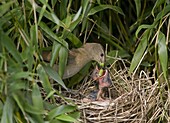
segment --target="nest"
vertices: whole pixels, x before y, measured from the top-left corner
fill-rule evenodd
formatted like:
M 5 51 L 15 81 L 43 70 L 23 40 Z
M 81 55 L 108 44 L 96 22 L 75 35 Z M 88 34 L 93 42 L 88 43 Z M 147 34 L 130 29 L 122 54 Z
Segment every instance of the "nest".
M 158 122 L 161 118 L 161 121 L 169 122 L 168 119 L 168 108 L 170 101 L 166 87 L 167 86 L 166 82 L 159 83 L 153 76 L 149 77 L 149 73 L 143 72 L 145 71 L 140 71 L 138 76 L 129 76 L 128 69 L 121 69 L 117 70 L 112 67 L 109 69 L 112 80 L 112 86 L 108 89 L 108 93 L 106 96 L 106 100 L 102 101 L 95 101 L 84 102 L 83 99 L 87 92 L 93 85 L 93 83 L 90 77 L 86 77 L 81 85 L 79 85 L 79 89 L 71 93 L 67 94 L 68 98 L 72 100 L 76 104 L 78 105 L 78 108 L 81 112 L 81 118 L 78 120 L 83 123 L 139 123 L 153 123 Z

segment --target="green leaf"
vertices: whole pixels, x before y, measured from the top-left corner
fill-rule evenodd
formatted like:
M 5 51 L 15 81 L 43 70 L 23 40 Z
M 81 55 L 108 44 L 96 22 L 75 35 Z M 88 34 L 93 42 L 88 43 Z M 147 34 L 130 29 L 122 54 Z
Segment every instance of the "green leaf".
M 42 18 L 43 17 L 46 10 L 46 4 L 44 4 L 40 12 L 38 20 L 38 26 Z
M 65 20 L 65 24 L 67 28 L 68 29 L 66 29 L 67 31 L 70 26 L 72 20 L 72 16 L 69 14 L 68 14 Z
M 79 119 L 81 115 L 81 112 L 77 111 L 73 111 L 75 112 L 69 113 L 69 117 L 70 116 L 76 119 Z
M 78 11 L 74 17 L 72 21 L 74 22 L 75 21 L 80 17 L 82 9 L 81 5 Z
M 116 6 L 110 5 L 100 5 L 98 6 L 97 6 L 93 8 L 92 8 L 88 14 L 88 16 L 93 15 L 98 12 L 102 11 L 106 9 L 110 9 L 116 12 L 117 13 L 121 14 L 121 15 L 125 16 L 121 8 Z
M 150 25 L 144 24 L 142 25 L 140 25 L 137 30 L 135 34 L 136 36 L 137 37 L 138 37 L 138 33 L 143 29 L 150 29 L 155 28 L 154 25 Z
M 17 49 L 16 48 L 15 44 L 14 43 L 11 39 L 12 38 L 10 38 L 5 34 L 1 28 L 0 29 L 0 41 L 1 45 L 5 46 L 5 47 L 8 51 L 8 52 L 12 54 L 12 55 L 19 64 L 22 65 L 22 59 Z
M 158 39 L 158 53 L 160 62 L 163 72 L 165 79 L 167 79 L 167 75 L 168 65 L 168 57 L 167 48 L 165 36 L 162 32 L 159 32 Z
M 54 21 L 52 17 L 50 11 L 49 13 L 46 9 L 44 10 L 43 11 L 44 11 L 43 14 L 43 16 L 52 21 L 53 23 Z M 39 13 L 41 13 L 41 11 L 42 13 L 42 7 L 37 6 L 36 11 Z M 48 4 L 43 4 L 46 5 Z
M 23 105 L 23 97 L 20 96 L 19 98 L 19 94 L 13 93 L 12 94 L 12 95 L 18 107 L 19 107 L 23 114 L 25 114 L 25 113 Z
M 81 23 L 82 16 L 80 16 L 74 21 L 72 21 L 69 28 L 70 32 L 71 32 L 75 29 L 77 25 Z
M 151 11 L 153 18 L 154 16 L 155 9 L 161 6 L 161 4 L 165 3 L 165 0 L 156 0 L 154 7 L 152 9 L 152 13 Z
M 40 63 L 37 67 L 38 74 L 40 78 L 40 79 L 42 82 L 43 87 L 44 89 L 47 93 L 48 95 L 52 89 L 52 87 L 49 80 L 47 75 L 44 69 Z
M 1 96 L 0 105 L 0 116 L 2 117 L 4 105 L 2 97 Z
M 69 35 L 76 27 L 81 22 L 81 16 L 80 17 L 78 17 L 78 19 L 74 21 L 71 22 L 71 20 L 69 21 L 69 18 L 66 18 L 66 22 L 65 23 L 69 23 L 67 24 L 67 29 L 64 29 L 61 37 L 64 39 L 68 38 Z M 71 16 L 70 16 L 71 17 Z M 71 19 L 71 18 L 70 18 Z M 68 22 L 67 22 L 68 21 Z
M 4 2 L 0 3 L 3 5 L 0 5 L 0 17 L 4 15 L 3 14 L 10 10 L 10 6 L 16 1 L 9 1 L 9 2 L 2 4 Z
M 41 98 L 41 93 L 37 84 L 38 83 L 33 83 L 32 96 L 33 107 L 35 107 L 39 110 L 43 110 L 42 111 L 44 110 L 42 96 Z M 34 118 L 35 117 L 37 122 L 42 123 L 43 123 L 43 117 L 42 116 L 38 114 L 34 114 Z
M 27 112 L 33 114 L 39 115 L 42 114 L 46 114 L 47 112 L 47 111 L 40 109 L 39 108 L 28 103 L 25 97 L 26 96 L 22 94 L 20 90 L 20 93 L 13 93 L 12 95 L 14 99 L 15 100 L 18 107 L 19 107 L 23 114 L 24 116 L 26 113 Z
M 63 114 L 72 112 L 76 110 L 77 109 L 76 106 L 64 105 L 62 105 L 52 110 L 48 113 L 48 118 L 51 120 L 56 117 Z
M 141 12 L 141 0 L 134 0 L 135 2 L 137 14 L 137 17 L 138 19 Z
M 67 15 L 66 19 L 64 20 L 65 22 L 66 28 L 63 30 L 61 38 L 64 39 L 65 39 L 70 32 L 71 32 L 69 28 L 71 24 L 71 19 L 72 19 L 71 15 Z
M 40 24 L 39 24 L 42 29 L 50 36 L 59 43 L 61 44 L 67 48 L 67 46 L 65 46 L 66 42 L 66 41 L 60 38 L 47 26 L 44 22 L 40 22 Z
M 51 123 L 69 123 L 71 122 L 67 122 L 56 119 L 54 119 L 49 122 Z
M 35 54 L 35 49 L 34 45 L 30 45 L 27 47 L 26 48 L 24 52 L 21 53 L 23 54 L 21 54 L 23 59 L 26 61 L 27 61 L 27 65 L 28 71 L 32 71 L 33 68 L 35 63 L 34 52 Z M 29 56 L 29 57 L 28 58 L 28 56 Z
M 54 90 L 53 90 L 49 92 L 47 96 L 46 96 L 44 100 L 46 100 L 52 96 L 53 96 L 56 91 Z
M 123 50 L 113 50 L 109 52 L 108 55 L 109 56 L 117 58 L 129 58 L 130 56 L 130 55 L 127 51 Z
M 47 7 L 52 13 L 52 10 L 50 6 L 47 2 L 49 1 L 45 0 L 39 0 L 43 5 L 47 6 Z
M 91 4 L 89 0 L 84 0 L 82 1 L 82 5 L 83 11 L 82 16 L 83 20 L 82 18 L 82 25 L 81 32 L 82 34 L 87 24 L 88 20 L 88 18 L 86 18 L 87 14 L 88 14 L 91 8 Z
M 68 51 L 65 47 L 61 47 L 59 53 L 59 71 L 58 72 L 61 77 L 62 78 L 64 74 L 65 68 L 67 63 Z
M 30 33 L 31 41 L 32 45 L 30 46 L 35 47 L 36 50 L 38 50 L 38 30 L 37 23 L 36 25 L 32 25 L 30 29 Z
M 12 81 L 20 79 L 24 79 L 29 78 L 30 74 L 31 75 L 33 74 L 29 72 L 22 72 L 24 71 L 20 72 L 14 73 L 9 77 L 9 79 L 7 80 Z
M 4 25 L 6 25 L 4 24 L 10 21 L 8 20 L 12 20 L 10 19 L 20 14 L 21 12 L 22 11 L 18 8 L 15 8 L 11 10 L 7 13 L 2 16 L 0 20 L 0 27 Z
M 57 116 L 56 119 L 68 122 L 75 122 L 76 120 L 76 119 L 68 115 L 64 114 Z
M 64 23 L 61 21 L 59 19 L 55 14 L 55 13 L 52 12 L 51 14 L 53 21 L 54 22 L 58 25 L 64 28 L 66 27 Z
M 25 90 L 29 89 L 28 85 L 24 83 L 26 82 L 22 80 L 18 80 L 14 82 L 10 82 L 9 89 L 9 93 L 13 93 L 17 91 L 23 89 L 21 90 Z
M 89 2 L 91 1 L 87 0 L 83 0 L 82 3 L 83 12 L 82 17 L 84 18 L 86 15 L 86 13 L 87 15 L 90 7 Z
M 61 78 L 55 70 L 54 70 L 49 66 L 47 66 L 43 65 L 43 67 L 50 77 L 60 84 L 61 86 L 67 90 L 68 90 Z
M 73 33 L 68 33 L 70 34 L 66 37 L 74 44 L 75 47 L 79 47 L 82 46 L 82 43 L 79 38 L 74 35 Z
M 43 106 L 43 101 L 41 95 L 41 93 L 37 84 L 38 83 L 33 83 L 32 94 L 32 98 L 33 106 L 37 107 L 38 109 L 43 110 L 44 109 Z
M 154 23 L 151 25 L 155 26 L 158 25 L 156 24 L 160 22 L 159 21 L 161 18 L 162 20 L 164 16 L 170 12 L 170 4 L 169 4 L 163 8 L 163 10 L 158 13 L 155 20 L 154 19 Z
M 60 18 L 63 19 L 65 18 L 67 14 L 67 10 L 68 0 L 63 0 L 60 5 L 59 8 L 60 6 Z M 58 0 L 56 0 L 56 1 L 57 1 Z
M 148 43 L 148 39 L 149 31 L 148 29 L 143 35 L 143 36 L 136 50 L 131 62 L 130 69 L 129 68 L 130 73 L 132 73 L 139 63 L 140 62 L 145 51 Z
M 51 56 L 50 64 L 51 68 L 56 62 L 58 58 L 60 49 L 61 48 L 61 44 L 60 44 L 56 42 L 53 43 L 53 44 Z
M 38 107 L 33 106 L 30 104 L 26 102 L 24 104 L 24 109 L 25 111 L 34 115 L 42 115 L 47 114 L 47 111 L 36 108 Z
M 46 10 L 44 10 L 43 16 L 50 20 L 59 26 L 63 27 L 64 29 L 66 27 L 64 23 L 61 21 L 59 19 L 55 13 L 53 11 L 49 12 Z M 36 6 L 38 7 L 36 8 L 37 12 L 41 13 L 41 7 Z M 46 3 L 46 5 L 47 5 L 47 4 Z
M 13 123 L 13 117 L 14 103 L 12 99 L 8 97 L 7 98 L 4 105 L 3 109 L 3 113 L 1 117 L 1 123 Z

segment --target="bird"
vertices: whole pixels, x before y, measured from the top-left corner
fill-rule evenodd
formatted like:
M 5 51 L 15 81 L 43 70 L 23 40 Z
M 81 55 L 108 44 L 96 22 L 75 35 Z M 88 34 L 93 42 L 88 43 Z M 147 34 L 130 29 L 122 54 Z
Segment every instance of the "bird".
M 85 65 L 91 61 L 95 61 L 100 64 L 100 63 L 104 63 L 105 61 L 105 56 L 103 48 L 101 44 L 97 43 L 84 43 L 82 47 L 75 49 L 73 49 L 69 50 L 68 55 L 67 65 L 66 65 L 63 77 L 61 78 L 63 79 L 67 79 L 73 76 L 79 72 Z M 45 61 L 50 61 L 51 57 L 51 53 L 47 53 L 47 51 L 43 53 L 42 52 L 42 56 Z M 56 70 L 58 69 L 58 65 L 56 64 L 55 63 L 53 68 Z
M 104 89 L 110 87 L 112 83 L 112 81 L 110 77 L 110 75 L 108 69 L 103 70 L 102 70 L 102 74 L 100 76 L 100 73 L 101 69 L 104 69 L 102 67 L 100 70 L 97 65 L 92 74 L 92 79 L 96 81 L 97 81 L 98 86 L 98 90 L 99 89 L 97 93 L 96 100 L 103 101 L 104 99 L 103 98 L 105 93 Z

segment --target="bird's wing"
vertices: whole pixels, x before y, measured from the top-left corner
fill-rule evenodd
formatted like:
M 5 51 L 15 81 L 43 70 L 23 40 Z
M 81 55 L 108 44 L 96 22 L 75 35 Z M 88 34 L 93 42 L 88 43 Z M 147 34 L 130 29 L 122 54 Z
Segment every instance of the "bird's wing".
M 70 65 L 71 64 L 75 64 L 76 62 L 76 58 L 79 53 L 79 50 L 75 49 L 73 49 L 69 51 L 68 59 L 68 63 L 66 64 Z

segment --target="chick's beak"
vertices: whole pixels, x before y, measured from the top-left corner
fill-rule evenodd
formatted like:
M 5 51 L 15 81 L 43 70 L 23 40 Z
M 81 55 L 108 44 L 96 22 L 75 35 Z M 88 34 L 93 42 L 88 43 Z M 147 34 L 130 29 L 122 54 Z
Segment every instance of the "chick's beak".
M 98 78 L 99 82 L 99 87 L 102 88 L 111 86 L 111 80 L 108 70 L 106 68 L 104 75 Z

